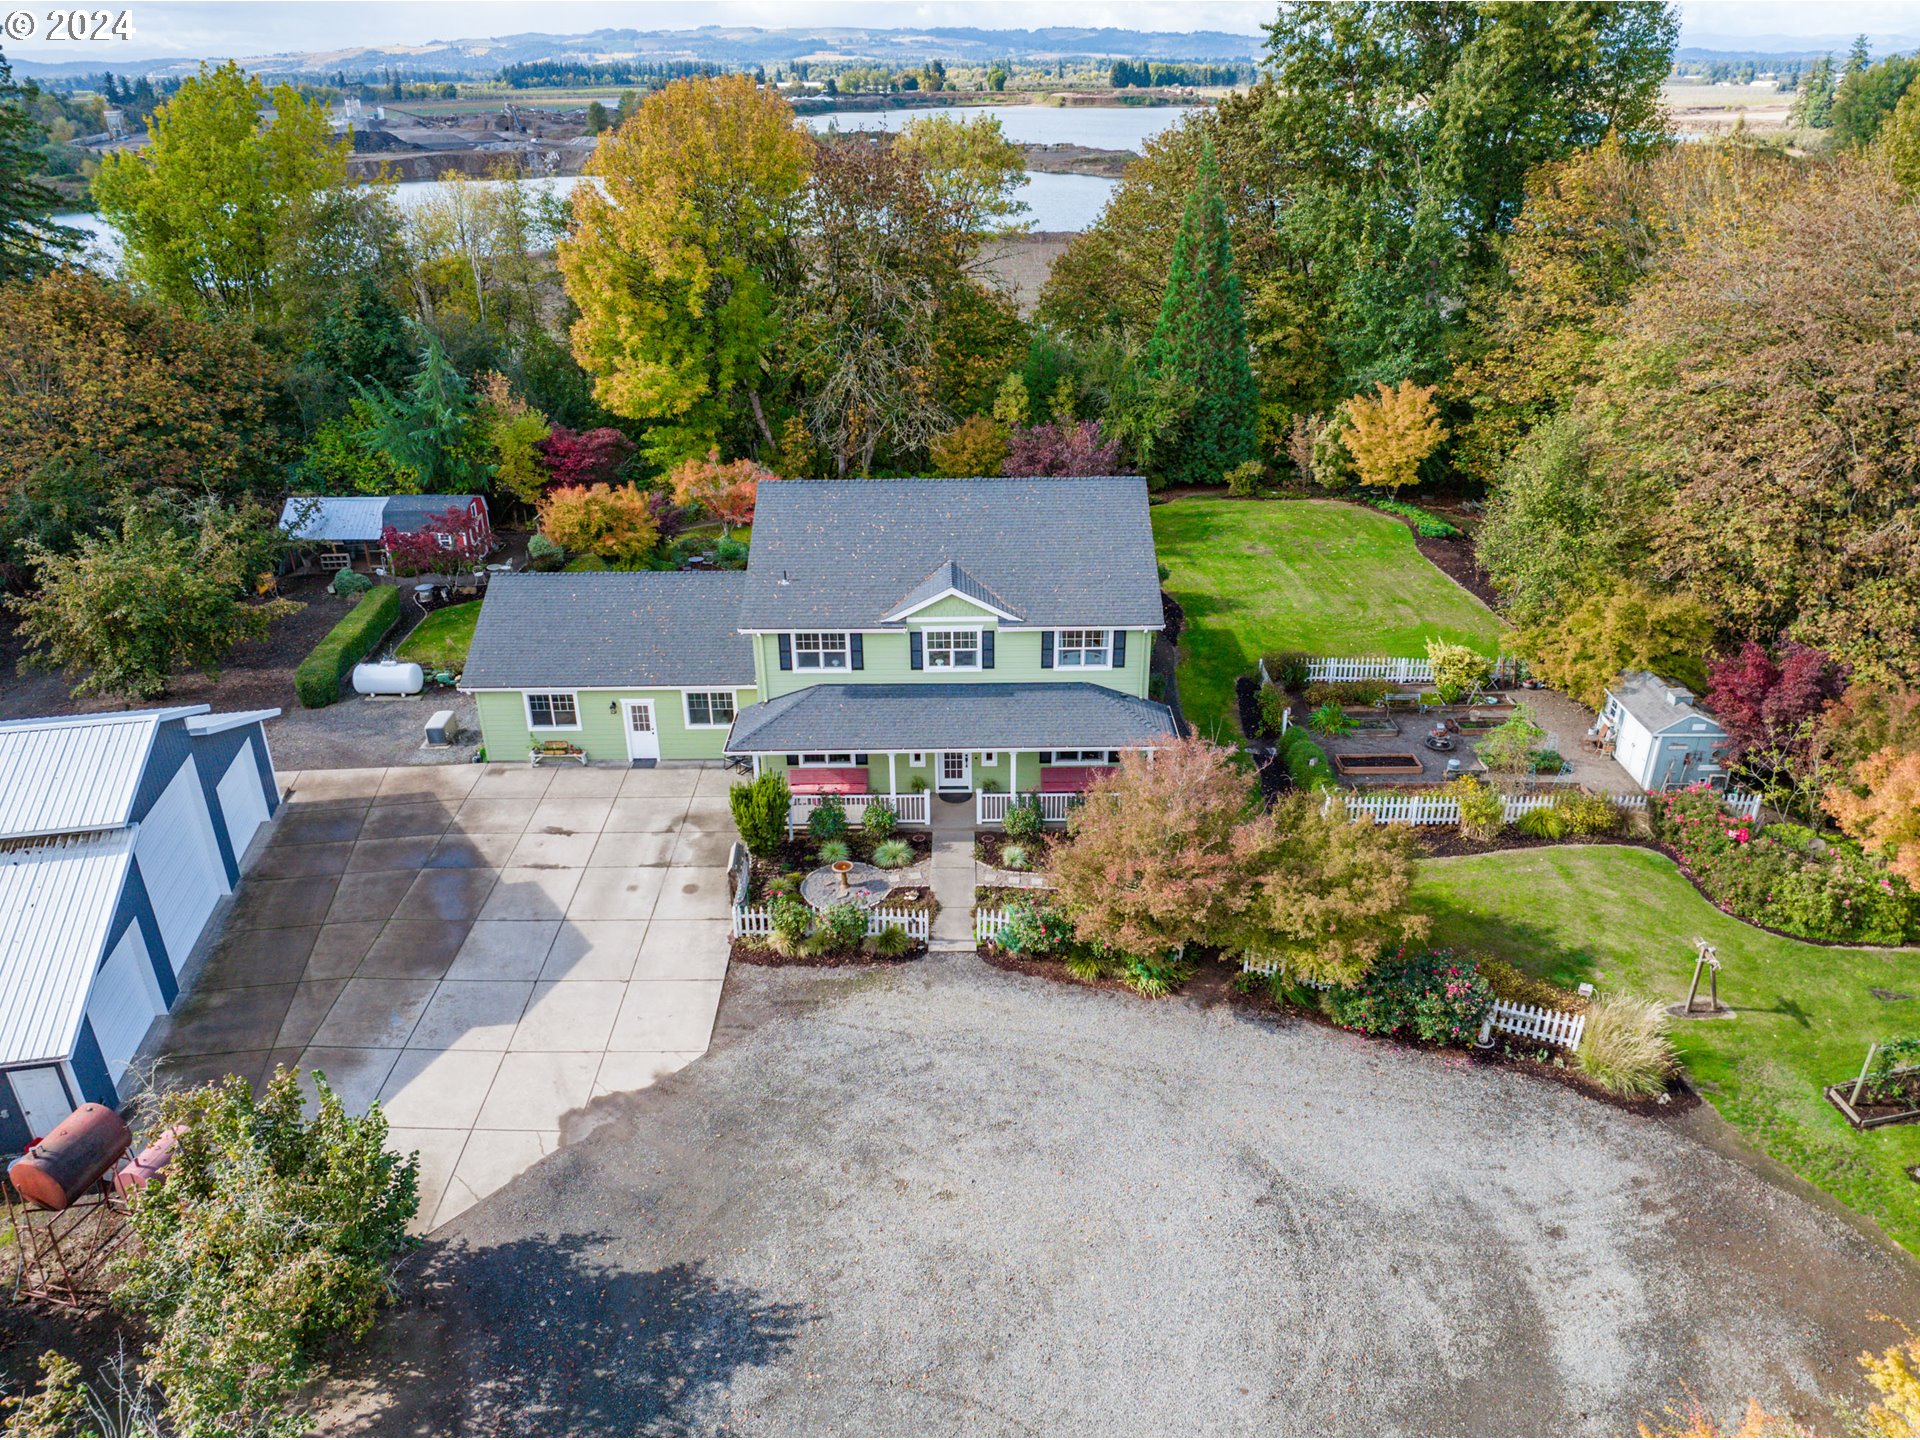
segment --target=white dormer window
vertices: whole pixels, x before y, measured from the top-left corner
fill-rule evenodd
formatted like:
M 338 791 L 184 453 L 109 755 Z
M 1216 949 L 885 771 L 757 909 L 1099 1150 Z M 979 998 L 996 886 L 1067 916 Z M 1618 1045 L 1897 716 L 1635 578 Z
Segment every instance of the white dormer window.
M 1104 629 L 1073 629 L 1060 631 L 1056 651 L 1056 664 L 1062 668 L 1111 668 L 1111 632 Z
M 977 670 L 981 668 L 981 637 L 978 629 L 929 629 L 924 634 L 926 668 L 934 670 Z
M 793 658 L 797 669 L 846 669 L 849 665 L 849 651 L 848 638 L 845 633 L 801 632 L 793 635 Z

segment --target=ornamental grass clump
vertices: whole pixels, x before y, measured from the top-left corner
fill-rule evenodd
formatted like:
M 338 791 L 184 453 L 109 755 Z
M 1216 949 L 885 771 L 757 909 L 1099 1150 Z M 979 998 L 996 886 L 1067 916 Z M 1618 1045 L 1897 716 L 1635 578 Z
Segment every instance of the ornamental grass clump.
M 1598 1000 L 1588 1009 L 1586 1026 L 1575 1059 L 1577 1067 L 1608 1092 L 1621 1097 L 1649 1098 L 1663 1093 L 1679 1062 L 1671 1038 L 1671 1019 L 1659 1005 L 1622 996 Z
M 912 863 L 914 856 L 912 844 L 904 839 L 889 839 L 877 844 L 873 851 L 873 863 L 883 869 L 896 869 L 904 867 Z
M 848 842 L 841 840 L 829 840 L 819 845 L 817 851 L 817 861 L 822 866 L 828 866 L 849 860 L 851 852 Z

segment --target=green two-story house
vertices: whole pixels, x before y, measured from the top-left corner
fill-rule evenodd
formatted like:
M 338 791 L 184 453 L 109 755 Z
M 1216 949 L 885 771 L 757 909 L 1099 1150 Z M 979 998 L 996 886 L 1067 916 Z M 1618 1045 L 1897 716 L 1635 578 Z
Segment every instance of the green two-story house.
M 1136 478 L 784 481 L 761 486 L 746 575 L 656 574 L 516 577 L 489 592 L 463 683 L 477 692 L 490 755 L 505 758 L 543 737 L 573 738 L 597 762 L 730 760 L 755 772 L 785 771 L 801 816 L 824 794 L 838 794 L 856 819 L 871 797 L 887 796 L 905 823 L 928 823 L 931 796 L 974 802 L 980 822 L 999 820 L 1011 794 L 1039 793 L 1049 818 L 1061 818 L 1082 789 L 1125 750 L 1151 750 L 1176 733 L 1168 707 L 1147 697 L 1150 650 L 1164 620 L 1144 481 Z M 591 621 L 585 643 L 568 635 L 576 611 Z M 723 740 L 715 733 L 725 694 L 733 705 Z M 652 724 L 655 735 L 635 749 L 634 724 Z M 644 719 L 627 707 L 647 701 Z

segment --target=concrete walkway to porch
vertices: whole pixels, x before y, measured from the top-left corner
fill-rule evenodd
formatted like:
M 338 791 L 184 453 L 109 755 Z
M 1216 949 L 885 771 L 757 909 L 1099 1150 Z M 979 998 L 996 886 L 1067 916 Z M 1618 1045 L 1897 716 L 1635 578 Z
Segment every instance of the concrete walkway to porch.
M 935 796 L 932 801 L 931 818 L 933 849 L 931 864 L 931 885 L 940 908 L 932 927 L 928 950 L 935 952 L 973 951 L 974 945 L 972 915 L 975 881 L 974 838 L 974 801 L 970 795 L 963 801 L 948 801 Z

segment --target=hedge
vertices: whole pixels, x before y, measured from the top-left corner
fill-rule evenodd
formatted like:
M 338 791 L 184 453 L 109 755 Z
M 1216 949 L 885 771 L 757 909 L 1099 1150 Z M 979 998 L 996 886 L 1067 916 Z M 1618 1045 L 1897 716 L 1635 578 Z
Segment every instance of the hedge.
M 366 593 L 297 666 L 294 678 L 297 697 L 305 708 L 321 708 L 340 699 L 340 680 L 358 663 L 368 655 L 399 619 L 402 601 L 397 587 L 381 584 Z
M 1296 789 L 1309 792 L 1339 788 L 1327 753 L 1301 726 L 1293 726 L 1279 742 L 1278 750 Z

